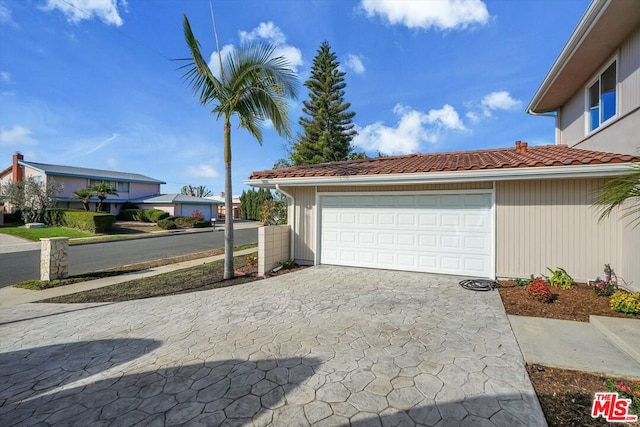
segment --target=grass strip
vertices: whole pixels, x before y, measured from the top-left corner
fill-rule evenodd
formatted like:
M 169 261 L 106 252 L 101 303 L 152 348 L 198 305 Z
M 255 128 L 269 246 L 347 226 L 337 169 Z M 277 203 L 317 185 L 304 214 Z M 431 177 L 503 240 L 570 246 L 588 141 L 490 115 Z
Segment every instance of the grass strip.
M 233 279 L 223 280 L 224 266 L 224 261 L 220 260 L 194 267 L 133 280 L 100 288 L 43 300 L 38 302 L 51 303 L 89 303 L 118 302 L 169 295 L 230 286 L 260 279 L 254 275 L 240 276 Z M 246 255 L 234 257 L 234 268 L 239 268 L 245 265 Z
M 224 254 L 224 249 L 214 249 L 207 251 L 201 252 L 169 258 L 139 263 L 96 272 L 90 272 L 74 275 L 67 278 L 50 281 L 32 280 L 18 283 L 12 286 L 19 288 L 33 290 L 41 290 L 83 282 L 107 277 L 111 277 L 177 263 Z M 257 243 L 234 245 L 234 251 L 239 251 L 258 247 Z

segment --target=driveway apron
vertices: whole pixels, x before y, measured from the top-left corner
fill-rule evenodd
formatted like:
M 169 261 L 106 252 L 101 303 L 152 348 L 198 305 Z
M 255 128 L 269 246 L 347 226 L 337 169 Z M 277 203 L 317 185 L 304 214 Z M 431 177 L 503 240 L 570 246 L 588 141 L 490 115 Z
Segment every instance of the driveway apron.
M 524 362 L 497 292 L 471 292 L 456 285 L 459 278 L 417 273 L 325 266 L 318 266 L 274 278 L 216 290 L 127 302 L 91 305 L 27 304 L 0 310 L 0 426 L 27 425 L 280 425 L 389 425 L 542 426 L 547 425 L 524 366 Z

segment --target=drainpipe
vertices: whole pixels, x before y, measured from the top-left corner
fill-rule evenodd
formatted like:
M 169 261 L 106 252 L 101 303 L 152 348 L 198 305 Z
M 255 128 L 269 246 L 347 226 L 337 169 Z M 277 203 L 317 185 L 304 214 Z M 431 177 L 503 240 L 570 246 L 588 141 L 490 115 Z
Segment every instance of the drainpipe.
M 529 109 L 526 113 L 534 116 L 551 117 L 555 119 L 555 130 L 556 128 L 555 137 L 555 143 L 556 145 L 561 143 L 560 139 L 560 135 L 559 120 L 560 117 L 557 110 L 549 113 L 537 113 Z
M 290 260 L 294 260 L 295 255 L 294 246 L 295 239 L 294 241 L 295 221 L 295 199 L 292 195 L 281 189 L 279 184 L 275 185 L 276 190 L 283 194 L 286 198 L 291 200 L 291 206 L 293 207 L 292 211 L 293 215 L 291 215 L 290 222 L 291 226 L 290 239 Z

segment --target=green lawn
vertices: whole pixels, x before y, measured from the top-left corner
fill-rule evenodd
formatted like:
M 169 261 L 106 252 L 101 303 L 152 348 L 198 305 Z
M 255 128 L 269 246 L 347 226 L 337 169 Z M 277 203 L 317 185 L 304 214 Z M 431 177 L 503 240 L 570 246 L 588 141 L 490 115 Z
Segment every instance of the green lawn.
M 69 228 L 63 227 L 30 228 L 32 229 L 17 227 L 0 227 L 0 233 L 2 233 L 24 238 L 34 241 L 39 241 L 40 238 L 65 237 L 74 238 L 91 237 L 96 235 Z

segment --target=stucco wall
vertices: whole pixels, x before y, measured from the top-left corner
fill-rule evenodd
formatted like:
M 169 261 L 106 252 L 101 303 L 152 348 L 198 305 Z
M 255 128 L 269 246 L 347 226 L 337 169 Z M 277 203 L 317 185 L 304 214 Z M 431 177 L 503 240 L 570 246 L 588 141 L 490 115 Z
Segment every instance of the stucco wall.
M 559 111 L 559 138 L 558 143 L 562 143 L 579 148 L 619 153 L 640 154 L 640 148 L 637 137 L 640 131 L 640 27 L 616 51 L 612 51 L 612 56 L 618 51 L 618 82 L 617 117 L 609 123 L 588 135 L 586 133 L 586 86 L 590 81 L 585 81 L 583 86 L 574 95 Z
M 160 194 L 160 184 L 155 184 L 139 183 L 131 182 L 129 188 L 128 199 L 135 199 L 144 197 L 154 195 Z

